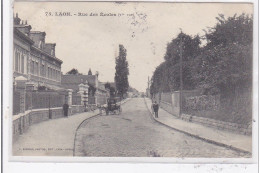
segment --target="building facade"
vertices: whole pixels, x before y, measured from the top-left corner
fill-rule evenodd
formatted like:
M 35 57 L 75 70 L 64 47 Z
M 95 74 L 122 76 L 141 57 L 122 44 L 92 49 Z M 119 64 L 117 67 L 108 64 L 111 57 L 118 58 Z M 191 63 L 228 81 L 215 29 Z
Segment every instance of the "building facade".
M 63 88 L 68 89 L 72 89 L 75 96 L 76 95 L 80 95 L 82 99 L 81 100 L 81 104 L 84 104 L 84 100 L 85 102 L 86 100 L 87 104 L 100 105 L 105 104 L 107 99 L 109 96 L 109 92 L 105 87 L 103 83 L 99 82 L 98 77 L 98 72 L 94 75 L 72 74 L 70 74 L 62 75 L 61 83 Z
M 61 69 L 62 61 L 56 57 L 55 53 L 55 49 L 56 43 L 45 43 L 46 32 L 37 31 L 31 31 L 31 26 L 27 24 L 27 21 L 21 21 L 17 13 L 14 19 L 14 26 L 13 30 L 14 34 L 13 41 L 13 72 L 14 82 L 20 75 L 27 79 L 27 84 L 29 84 L 35 89 L 41 86 L 50 89 L 61 89 Z

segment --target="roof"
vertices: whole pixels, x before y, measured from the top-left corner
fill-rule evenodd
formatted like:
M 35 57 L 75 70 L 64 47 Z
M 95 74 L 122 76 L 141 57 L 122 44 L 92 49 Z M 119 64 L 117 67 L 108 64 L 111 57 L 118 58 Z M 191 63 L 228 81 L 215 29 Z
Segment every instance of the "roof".
M 63 84 L 76 84 L 78 85 L 82 83 L 86 83 L 86 81 L 91 85 L 95 87 L 96 87 L 96 75 L 72 75 L 68 74 L 70 75 L 62 75 L 61 82 Z
M 51 58 L 54 60 L 59 61 L 57 62 L 63 63 L 63 61 L 56 57 L 51 55 L 45 51 L 33 45 L 32 44 L 32 48 L 33 48 L 38 51 Z
M 13 29 L 15 30 L 13 30 L 15 34 L 17 34 L 31 44 L 34 44 L 34 41 L 29 37 L 25 34 L 16 28 Z

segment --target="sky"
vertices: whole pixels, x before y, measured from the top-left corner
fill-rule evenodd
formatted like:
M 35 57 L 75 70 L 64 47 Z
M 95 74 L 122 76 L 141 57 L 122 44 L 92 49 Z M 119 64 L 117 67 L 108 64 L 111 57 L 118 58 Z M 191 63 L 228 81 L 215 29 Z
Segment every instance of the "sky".
M 56 57 L 63 61 L 62 70 L 64 74 L 73 68 L 78 69 L 82 74 L 87 74 L 90 68 L 92 73 L 99 72 L 99 80 L 102 82 L 113 82 L 115 73 L 115 58 L 118 54 L 118 48 L 121 43 L 127 50 L 127 58 L 129 65 L 129 85 L 140 91 L 144 91 L 147 87 L 148 76 L 151 78 L 154 71 L 157 66 L 165 60 L 163 58 L 166 51 L 167 44 L 180 33 L 180 27 L 184 33 L 194 36 L 198 34 L 201 36 L 205 35 L 203 30 L 214 26 L 217 22 L 216 18 L 219 14 L 223 14 L 227 17 L 232 16 L 237 13 L 238 15 L 244 13 L 249 14 L 253 13 L 253 4 L 223 3 L 183 3 L 137 2 L 120 3 L 108 2 L 14 2 L 14 13 L 18 13 L 21 20 L 27 20 L 28 24 L 32 26 L 32 31 L 42 31 L 46 32 L 46 43 L 56 43 Z M 54 12 L 70 12 L 71 16 L 56 16 Z M 109 14 L 116 14 L 116 16 L 101 16 L 100 13 Z M 89 16 L 78 16 L 78 13 L 83 13 Z M 97 16 L 90 16 L 91 12 L 99 15 Z M 46 13 L 51 12 L 52 16 L 46 15 Z

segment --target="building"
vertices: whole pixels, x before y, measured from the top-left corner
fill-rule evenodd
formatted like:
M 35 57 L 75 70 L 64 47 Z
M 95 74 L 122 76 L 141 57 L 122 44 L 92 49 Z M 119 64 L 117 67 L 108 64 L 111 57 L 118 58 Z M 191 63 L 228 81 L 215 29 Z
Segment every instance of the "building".
M 21 21 L 17 13 L 14 19 L 14 26 L 13 30 L 14 34 L 13 41 L 13 72 L 14 81 L 20 76 L 24 77 L 27 81 L 27 85 L 33 87 L 31 88 L 36 89 L 40 86 L 42 86 L 45 88 L 57 90 L 55 89 L 61 89 L 61 69 L 62 61 L 56 57 L 55 53 L 55 49 L 56 43 L 45 43 L 46 32 L 36 31 L 31 31 L 31 26 L 27 24 L 27 21 Z
M 72 89 L 74 95 L 80 95 L 82 99 L 81 100 L 81 104 L 84 104 L 84 101 L 87 101 L 88 104 L 96 104 L 94 105 L 101 104 L 105 104 L 108 96 L 108 91 L 105 87 L 103 83 L 101 83 L 98 79 L 98 72 L 94 75 L 74 74 L 70 74 L 62 75 L 61 81 L 62 87 L 68 89 Z M 83 99 L 86 98 L 86 100 Z

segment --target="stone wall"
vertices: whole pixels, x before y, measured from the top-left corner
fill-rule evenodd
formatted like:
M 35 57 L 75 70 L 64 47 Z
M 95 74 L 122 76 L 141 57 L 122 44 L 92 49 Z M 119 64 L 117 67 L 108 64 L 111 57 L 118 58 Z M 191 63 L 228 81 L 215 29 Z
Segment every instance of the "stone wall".
M 194 110 L 198 111 L 202 110 L 215 111 L 215 112 L 219 109 L 220 105 L 220 96 L 209 96 L 201 95 L 201 90 L 193 90 L 191 91 L 183 91 L 182 98 L 183 107 L 182 114 L 180 118 L 184 120 L 205 125 L 211 127 L 225 130 L 230 131 L 241 134 L 252 135 L 252 127 L 251 122 L 243 124 L 239 122 L 232 121 L 228 122 L 221 119 L 217 120 L 213 116 L 209 118 L 194 115 Z M 179 117 L 180 111 L 180 94 L 178 90 L 174 92 L 164 93 L 158 93 L 154 95 L 153 100 L 158 102 L 161 108 L 173 115 Z M 220 114 L 215 114 L 219 117 Z
M 162 108 L 168 112 L 176 116 L 179 116 L 180 112 L 180 93 L 179 91 L 175 91 L 173 92 L 163 93 L 159 93 L 155 94 L 153 100 L 158 102 L 159 103 L 161 108 Z M 184 90 L 182 93 L 182 102 L 184 106 L 185 104 L 185 98 L 188 98 L 192 96 L 196 96 L 200 95 L 201 91 L 202 90 L 194 90 L 188 91 L 190 90 Z
M 200 96 L 186 97 L 185 100 L 184 110 L 188 110 L 186 111 L 193 110 L 212 110 L 210 111 L 218 110 L 220 106 L 220 96 L 218 95 L 202 95 Z
M 179 107 L 176 107 L 171 104 L 167 103 L 168 102 L 161 101 L 160 103 L 160 107 L 169 113 L 174 115 L 177 116 L 179 115 L 179 111 L 180 111 Z
M 15 141 L 18 139 L 19 135 L 23 134 L 31 125 L 42 122 L 47 120 L 60 118 L 64 117 L 63 110 L 61 107 L 57 107 L 59 108 L 44 109 L 37 109 L 26 111 L 23 113 L 13 116 L 13 128 L 12 126 L 13 134 L 13 141 Z M 75 115 L 75 114 L 84 112 L 84 107 L 80 105 L 72 105 L 69 110 L 69 116 L 71 115 Z
M 224 130 L 230 131 L 241 134 L 247 135 L 251 135 L 252 133 L 252 126 L 251 124 L 247 125 L 240 124 L 227 122 L 217 120 L 208 118 L 193 116 L 186 114 L 182 114 L 181 119 L 185 120 L 186 121 L 197 123 L 210 127 L 211 127 Z
M 74 115 L 75 114 L 84 112 L 84 106 L 82 105 L 72 105 L 71 108 L 71 114 Z

